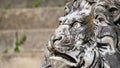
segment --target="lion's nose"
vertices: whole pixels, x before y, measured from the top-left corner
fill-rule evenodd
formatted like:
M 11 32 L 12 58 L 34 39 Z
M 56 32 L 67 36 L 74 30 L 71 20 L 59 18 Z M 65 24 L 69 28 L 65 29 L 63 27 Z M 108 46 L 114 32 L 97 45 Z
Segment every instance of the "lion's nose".
M 58 41 L 62 40 L 62 36 L 57 37 L 53 36 L 52 36 L 50 40 L 48 42 L 47 47 L 49 51 L 52 51 L 54 48 L 54 44 Z
M 52 39 L 53 43 L 53 44 L 57 41 L 58 41 L 62 40 L 62 36 L 58 36 L 60 37 L 55 37 Z

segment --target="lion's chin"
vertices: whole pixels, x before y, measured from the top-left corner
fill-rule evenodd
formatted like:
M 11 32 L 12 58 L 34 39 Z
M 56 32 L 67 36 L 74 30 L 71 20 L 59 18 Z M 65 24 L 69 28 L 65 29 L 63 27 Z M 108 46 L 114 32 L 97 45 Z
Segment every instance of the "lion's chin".
M 72 66 L 76 66 L 77 64 L 77 62 L 75 58 L 70 56 L 70 55 L 60 52 L 56 50 L 54 50 L 50 58 L 52 60 L 60 61 L 65 63 L 67 65 Z

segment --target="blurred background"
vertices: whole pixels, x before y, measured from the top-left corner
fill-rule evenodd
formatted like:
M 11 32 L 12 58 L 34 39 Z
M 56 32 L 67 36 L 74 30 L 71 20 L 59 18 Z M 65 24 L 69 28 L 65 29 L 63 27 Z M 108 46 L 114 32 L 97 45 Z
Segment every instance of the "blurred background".
M 64 7 L 67 2 L 71 0 L 0 0 L 0 68 L 40 68 L 41 64 L 43 64 L 44 53 L 46 49 L 46 46 L 45 48 L 48 39 L 49 39 L 51 35 L 54 31 L 56 27 L 58 27 L 59 22 L 58 19 L 60 17 L 64 15 Z

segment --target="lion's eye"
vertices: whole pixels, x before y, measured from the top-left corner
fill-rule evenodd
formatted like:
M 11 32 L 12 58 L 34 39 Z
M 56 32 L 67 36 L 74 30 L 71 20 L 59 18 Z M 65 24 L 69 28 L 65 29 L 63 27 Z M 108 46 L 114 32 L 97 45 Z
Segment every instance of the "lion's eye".
M 75 21 L 71 24 L 69 25 L 72 27 L 74 27 L 78 21 Z
M 80 23 L 77 21 L 75 21 L 71 24 L 70 25 L 71 27 L 76 28 L 80 27 Z

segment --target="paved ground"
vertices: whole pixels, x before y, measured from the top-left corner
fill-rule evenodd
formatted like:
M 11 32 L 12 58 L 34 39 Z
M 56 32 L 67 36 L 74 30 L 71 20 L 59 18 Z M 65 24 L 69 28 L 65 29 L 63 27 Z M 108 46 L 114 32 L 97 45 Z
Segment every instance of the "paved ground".
M 0 59 L 0 68 L 40 68 L 40 67 L 43 62 L 43 53 L 24 53 L 20 54 L 1 54 Z

